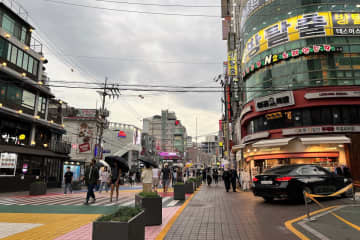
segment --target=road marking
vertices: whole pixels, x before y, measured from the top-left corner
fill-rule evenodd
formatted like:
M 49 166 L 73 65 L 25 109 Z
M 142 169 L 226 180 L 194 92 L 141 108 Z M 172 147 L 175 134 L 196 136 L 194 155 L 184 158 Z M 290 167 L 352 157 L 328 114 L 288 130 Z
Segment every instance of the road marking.
M 123 206 L 130 206 L 135 205 L 135 200 L 132 200 L 122 205 Z
M 164 205 L 166 201 L 167 201 L 172 197 L 163 197 L 162 200 L 162 205 Z
M 179 201 L 180 200 L 174 200 L 170 202 L 167 206 L 168 207 L 172 207 L 176 205 Z
M 299 222 L 301 223 L 297 223 L 306 230 L 311 233 L 315 236 L 321 240 L 331 240 L 319 232 L 307 225 L 306 226 L 306 222 L 304 221 Z

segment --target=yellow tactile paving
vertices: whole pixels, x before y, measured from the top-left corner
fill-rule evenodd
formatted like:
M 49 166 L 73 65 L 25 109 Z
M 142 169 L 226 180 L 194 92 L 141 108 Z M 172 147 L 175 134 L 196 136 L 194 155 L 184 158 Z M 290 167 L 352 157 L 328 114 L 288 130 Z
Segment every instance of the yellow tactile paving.
M 51 240 L 61 236 L 65 234 L 81 227 L 93 221 L 101 215 L 97 214 L 88 215 L 84 214 L 45 214 L 23 213 L 0 213 L 0 222 L 15 223 L 38 223 L 43 225 L 24 232 L 20 233 L 1 239 L 2 240 Z

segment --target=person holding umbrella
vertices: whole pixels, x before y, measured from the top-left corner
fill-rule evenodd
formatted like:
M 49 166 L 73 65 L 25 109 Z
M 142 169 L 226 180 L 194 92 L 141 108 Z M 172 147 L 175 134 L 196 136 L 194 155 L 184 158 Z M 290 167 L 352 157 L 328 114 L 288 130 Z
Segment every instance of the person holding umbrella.
M 114 165 L 111 170 L 111 187 L 110 198 L 110 202 L 112 202 L 113 195 L 114 189 L 115 187 L 116 189 L 116 201 L 118 201 L 119 193 L 119 185 L 121 174 L 121 169 L 117 161 L 114 161 Z

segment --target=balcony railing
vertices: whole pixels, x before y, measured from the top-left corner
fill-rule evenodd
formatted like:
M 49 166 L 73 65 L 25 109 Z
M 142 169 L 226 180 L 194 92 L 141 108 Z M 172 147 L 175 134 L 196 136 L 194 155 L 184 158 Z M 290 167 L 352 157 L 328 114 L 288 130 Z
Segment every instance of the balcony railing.
M 50 149 L 50 150 L 56 153 L 65 154 L 70 154 L 71 150 L 71 144 L 70 144 L 66 142 L 59 141 L 55 141 L 51 144 Z
M 0 2 L 4 4 L 17 14 L 22 18 L 27 21 L 29 15 L 26 9 L 20 4 L 17 1 L 13 0 L 0 0 Z

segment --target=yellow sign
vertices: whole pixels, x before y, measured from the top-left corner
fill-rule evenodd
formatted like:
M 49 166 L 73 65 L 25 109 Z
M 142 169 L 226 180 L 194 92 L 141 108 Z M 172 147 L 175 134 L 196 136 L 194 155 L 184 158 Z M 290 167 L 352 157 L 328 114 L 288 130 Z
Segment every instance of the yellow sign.
M 223 146 L 223 142 L 219 142 L 219 146 L 222 147 Z
M 21 134 L 19 137 L 19 140 L 25 140 L 26 136 L 25 134 Z
M 247 63 L 251 58 L 260 53 L 273 47 L 286 43 L 306 38 L 322 36 L 333 36 L 334 34 L 332 19 L 332 12 L 316 12 L 314 13 L 304 14 L 280 21 L 261 30 L 252 36 L 246 43 L 244 47 L 243 53 L 242 64 Z
M 232 52 L 228 52 L 228 75 L 231 76 L 237 76 L 238 74 L 237 58 L 237 54 L 236 51 L 230 51 Z

